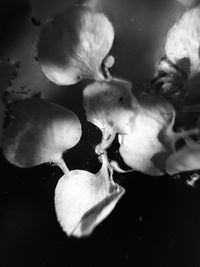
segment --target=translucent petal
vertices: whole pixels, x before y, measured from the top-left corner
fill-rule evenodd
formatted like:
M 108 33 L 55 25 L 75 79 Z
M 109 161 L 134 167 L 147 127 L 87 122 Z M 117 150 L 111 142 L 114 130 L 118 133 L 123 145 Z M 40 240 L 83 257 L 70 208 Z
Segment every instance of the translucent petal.
M 55 190 L 55 207 L 58 220 L 64 231 L 70 236 L 82 237 L 91 234 L 95 227 L 104 219 L 108 216 L 115 206 L 118 201 L 124 193 L 125 191 L 122 187 L 114 183 L 112 179 L 112 174 L 109 174 L 107 162 L 107 158 L 104 158 L 102 168 L 96 175 L 83 170 L 73 170 L 66 174 L 59 180 Z
M 199 144 L 195 142 L 190 142 L 192 143 L 189 143 L 185 146 L 179 150 L 174 153 L 170 155 L 166 161 L 166 169 L 167 173 L 172 175 L 175 174 L 182 172 L 198 170 L 200 169 L 200 144 Z
M 64 12 L 53 19 L 46 23 L 41 31 L 38 47 L 38 55 L 42 70 L 49 80 L 60 85 L 68 85 L 76 83 L 80 80 L 84 79 L 88 79 L 100 80 L 104 78 L 101 68 L 102 62 L 112 47 L 114 36 L 114 31 L 111 23 L 104 14 L 95 12 L 87 6 L 72 6 Z
M 30 167 L 49 162 L 56 163 L 64 170 L 65 166 L 62 157 L 63 152 L 75 146 L 79 141 L 82 133 L 80 121 L 76 115 L 72 111 L 57 105 L 41 100 L 38 98 L 30 98 L 32 99 L 27 99 L 17 104 L 14 110 L 14 118 L 5 130 L 3 136 L 3 152 L 8 161 L 17 166 L 22 167 Z

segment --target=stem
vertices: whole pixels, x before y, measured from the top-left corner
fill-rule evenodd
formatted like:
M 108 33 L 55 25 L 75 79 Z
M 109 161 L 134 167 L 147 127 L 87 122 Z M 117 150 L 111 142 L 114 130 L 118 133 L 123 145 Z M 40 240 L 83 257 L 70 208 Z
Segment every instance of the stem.
M 127 173 L 135 171 L 133 169 L 127 170 L 125 170 L 121 169 L 121 168 L 118 163 L 118 162 L 112 160 L 110 163 L 110 165 L 112 169 L 113 170 L 119 173 Z
M 103 154 L 105 152 L 107 148 L 109 148 L 113 141 L 116 135 L 116 132 L 113 130 L 109 131 L 102 131 L 102 138 L 101 143 L 96 146 L 95 152 L 99 155 Z
M 60 167 L 60 168 L 63 172 L 65 174 L 69 172 L 69 170 L 65 163 L 63 159 L 62 158 L 56 162 L 56 165 Z

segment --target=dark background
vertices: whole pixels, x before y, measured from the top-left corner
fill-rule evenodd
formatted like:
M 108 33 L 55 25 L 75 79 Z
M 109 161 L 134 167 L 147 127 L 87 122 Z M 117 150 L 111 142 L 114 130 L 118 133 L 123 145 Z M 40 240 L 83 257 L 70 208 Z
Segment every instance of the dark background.
M 109 217 L 99 225 L 90 237 L 83 239 L 68 238 L 62 231 L 56 219 L 54 208 L 54 192 L 56 184 L 62 173 L 56 166 L 44 165 L 29 169 L 22 169 L 12 166 L 1 155 L 0 162 L 1 171 L 0 202 L 0 267 L 12 267 L 16 266 L 37 267 L 121 266 L 196 267 L 200 266 L 200 185 L 197 183 L 195 188 L 188 186 L 186 182 L 187 174 L 178 179 L 166 176 L 160 177 L 149 177 L 136 172 L 124 175 L 115 175 L 115 180 L 121 184 L 127 191 Z M 2 60 L 21 60 L 17 79 L 13 81 L 9 88 L 19 91 L 22 86 L 26 86 L 37 91 L 43 89 L 47 99 L 54 101 L 71 109 L 77 113 L 81 119 L 83 127 L 83 134 L 80 144 L 65 154 L 65 161 L 70 169 L 84 169 L 93 172 L 97 172 L 100 165 L 94 153 L 94 146 L 99 142 L 101 135 L 96 127 L 86 122 L 81 104 L 82 85 L 58 88 L 48 81 L 39 73 L 34 45 L 38 30 L 37 23 L 33 24 L 31 18 L 31 10 L 28 1 L 0 1 L 0 56 Z M 116 62 L 111 74 L 131 80 L 135 86 L 142 86 L 153 77 L 155 64 L 163 54 L 163 43 L 167 30 L 182 10 L 180 6 L 169 0 L 105 0 L 101 2 L 103 9 L 113 23 L 116 35 L 114 45 L 111 53 L 115 56 Z M 110 158 L 118 158 L 116 142 L 109 151 Z M 40 1 L 52 11 L 53 1 Z

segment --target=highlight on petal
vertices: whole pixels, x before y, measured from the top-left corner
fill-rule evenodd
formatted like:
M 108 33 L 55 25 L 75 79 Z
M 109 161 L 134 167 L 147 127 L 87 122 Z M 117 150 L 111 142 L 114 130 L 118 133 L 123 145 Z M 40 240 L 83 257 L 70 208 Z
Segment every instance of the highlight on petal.
M 148 98 L 141 101 L 141 108 L 133 122 L 133 131 L 126 135 L 119 135 L 118 137 L 120 145 L 119 151 L 125 163 L 129 166 L 135 170 L 140 171 L 146 174 L 151 175 L 163 175 L 165 158 L 173 149 L 174 135 L 173 137 L 172 126 L 173 126 L 175 113 L 173 107 L 166 101 L 160 98 Z
M 109 52 L 112 46 L 114 38 L 114 32 L 112 24 L 104 14 L 93 11 L 92 9 L 86 6 L 77 6 L 79 5 L 68 8 L 65 12 L 59 14 L 53 19 L 47 22 L 43 27 L 41 31 L 38 46 L 38 57 L 43 72 L 49 80 L 60 85 L 69 85 L 74 84 L 83 79 L 87 79 L 100 80 L 104 79 L 101 67 L 104 59 Z
M 75 146 L 80 140 L 82 133 L 80 121 L 76 115 L 71 111 L 65 108 L 49 102 L 44 101 L 38 98 L 31 98 L 20 102 L 15 106 L 13 114 L 14 117 L 3 133 L 3 152 L 7 160 L 16 166 L 25 168 L 28 167 L 32 167 L 44 163 L 54 163 L 60 166 L 65 173 L 68 170 L 62 158 L 62 154 L 67 150 Z
M 112 172 L 110 174 L 106 155 L 102 155 L 103 162 L 101 170 L 96 175 L 83 170 L 73 170 L 66 174 L 59 180 L 55 190 L 55 207 L 57 218 L 62 228 L 67 234 L 69 236 L 81 237 L 90 235 L 97 225 L 108 216 L 124 193 L 124 189 L 113 181 Z
M 173 153 L 167 158 L 166 163 L 166 169 L 167 173 L 171 175 L 176 174 L 182 172 L 198 170 L 200 169 L 200 144 L 195 142 L 191 141 L 182 148 L 177 151 Z
M 116 133 L 125 134 L 132 132 L 131 124 L 131 120 L 133 120 L 137 113 L 139 108 L 139 104 L 135 97 L 131 94 L 131 83 L 125 80 L 120 79 L 116 78 L 112 78 L 112 79 L 99 82 L 95 82 L 89 85 L 84 89 L 83 96 L 83 105 L 86 112 L 87 120 L 99 127 L 102 132 L 103 137 L 102 138 L 101 147 L 106 149 L 112 142 L 114 138 Z

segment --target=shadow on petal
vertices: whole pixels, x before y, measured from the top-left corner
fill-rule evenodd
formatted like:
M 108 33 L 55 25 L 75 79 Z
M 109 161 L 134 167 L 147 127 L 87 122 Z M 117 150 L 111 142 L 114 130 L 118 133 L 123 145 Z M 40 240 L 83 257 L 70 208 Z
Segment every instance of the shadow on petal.
M 78 237 L 90 235 L 96 226 L 104 220 L 112 211 L 119 200 L 125 192 L 125 191 L 122 187 L 118 186 L 115 192 L 114 192 L 88 211 L 85 214 L 81 219 L 80 223 L 79 224 L 72 234 Z
M 164 174 L 164 170 L 165 160 L 168 155 L 172 150 L 173 143 L 174 139 L 174 134 L 172 128 L 174 122 L 175 112 L 171 104 L 167 101 L 161 98 L 155 97 L 146 97 L 140 101 L 141 107 L 140 111 L 135 118 L 133 122 L 133 131 L 126 135 L 119 135 L 118 137 L 120 145 L 119 151 L 124 161 L 127 165 L 135 170 L 139 171 L 148 175 L 156 176 L 160 176 Z
M 15 107 L 13 113 L 13 118 L 3 133 L 3 139 L 2 143 L 4 155 L 9 162 L 19 167 L 25 168 L 32 167 L 45 163 L 52 163 L 57 164 L 65 174 L 68 170 L 62 158 L 62 154 L 67 150 L 75 146 L 80 140 L 82 133 L 81 125 L 79 120 L 75 113 L 65 108 L 38 98 L 32 98 L 19 102 Z
M 131 122 L 134 118 L 138 112 L 139 107 L 139 103 L 133 95 L 131 91 L 132 86 L 131 83 L 125 80 L 117 78 L 113 78 L 108 80 L 99 82 L 95 82 L 89 85 L 84 89 L 83 96 L 83 105 L 86 112 L 87 120 L 96 125 L 102 132 L 102 139 L 97 149 L 97 154 L 101 154 L 101 152 L 105 151 L 112 143 L 115 137 L 116 133 L 125 134 L 130 133 L 132 129 Z
M 114 183 L 112 176 L 112 172 L 109 172 L 109 168 L 107 160 L 107 157 L 102 156 L 103 163 L 100 171 L 96 175 L 83 170 L 73 170 L 66 174 L 59 180 L 55 190 L 55 207 L 57 218 L 61 226 L 66 233 L 73 236 L 78 237 L 88 236 L 100 222 L 108 216 L 126 190 Z

